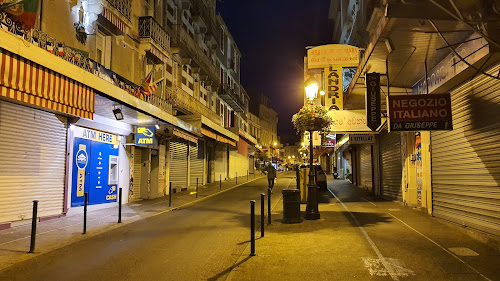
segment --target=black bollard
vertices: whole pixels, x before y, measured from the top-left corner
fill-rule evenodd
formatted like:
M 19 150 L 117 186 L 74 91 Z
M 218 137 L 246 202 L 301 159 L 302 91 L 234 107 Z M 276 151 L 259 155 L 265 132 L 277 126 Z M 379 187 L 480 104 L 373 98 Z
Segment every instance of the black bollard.
M 172 182 L 169 182 L 169 208 L 172 204 Z
M 86 234 L 87 220 L 87 210 L 88 194 L 86 191 L 84 194 L 84 216 L 83 229 L 83 233 L 81 234 Z
M 122 213 L 122 188 L 119 188 L 119 196 L 118 200 L 119 198 L 118 209 L 118 223 L 119 223 L 123 222 L 121 221 Z
M 236 174 L 236 178 L 235 176 L 236 180 L 236 186 L 238 182 L 238 180 L 237 171 Z
M 222 188 L 222 184 L 221 173 L 220 176 L 220 191 Z
M 249 171 L 247 169 L 247 182 L 249 179 Z
M 272 224 L 271 223 L 271 189 L 268 189 L 268 225 Z
M 255 205 L 256 201 L 255 200 L 251 200 L 250 202 L 251 206 L 251 251 L 250 256 L 255 256 Z
M 198 198 L 198 178 L 196 178 L 196 198 Z
M 264 232 L 265 210 L 265 195 L 263 192 L 261 195 L 261 237 L 264 237 Z
M 35 247 L 36 236 L 37 218 L 38 200 L 33 200 L 33 208 L 32 221 L 31 236 L 31 240 L 29 253 L 34 253 Z

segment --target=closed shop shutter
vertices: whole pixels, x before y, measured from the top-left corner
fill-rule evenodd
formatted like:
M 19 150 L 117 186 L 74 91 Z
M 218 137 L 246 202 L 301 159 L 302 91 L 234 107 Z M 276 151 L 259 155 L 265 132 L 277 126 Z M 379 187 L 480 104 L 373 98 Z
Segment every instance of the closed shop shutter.
M 190 185 L 194 187 L 196 184 L 196 180 L 198 177 L 199 185 L 203 185 L 204 163 L 204 151 L 203 142 L 199 140 L 198 144 L 190 143 Z
M 500 83 L 494 79 L 480 75 L 471 81 L 467 82 L 453 90 L 451 94 L 453 121 L 453 131 L 434 131 L 431 135 L 432 177 L 433 197 L 433 214 L 437 217 L 495 235 L 500 235 L 500 152 L 500 126 L 498 115 L 500 108 Z M 495 76 L 499 71 L 500 65 L 496 65 L 489 73 Z
M 183 188 L 187 188 L 188 172 L 188 163 L 187 159 L 188 155 L 188 147 L 185 140 L 180 140 L 178 141 L 170 141 L 171 164 L 170 165 L 170 180 L 172 183 L 172 188 L 176 188 L 178 192 Z
M 382 190 L 382 196 L 389 200 L 395 200 L 402 201 L 402 192 L 401 185 L 402 171 L 401 148 L 401 137 L 400 133 L 389 133 L 384 129 L 380 134 L 380 146 L 382 167 L 381 168 L 382 178 L 381 176 Z
M 360 146 L 360 171 L 361 169 L 360 178 L 361 182 L 360 183 L 362 188 L 366 189 L 371 191 L 373 185 L 372 184 L 372 164 L 371 149 L 371 145 L 367 144 Z
M 133 192 L 133 200 L 137 200 L 140 199 L 141 184 L 142 158 L 142 149 L 138 147 L 134 147 L 134 171 Z
M 67 130 L 67 118 L 51 113 L 0 100 L 0 222 L 4 222 L 32 218 L 32 200 L 39 200 L 38 211 L 39 216 L 57 215 L 63 212 L 65 182 Z

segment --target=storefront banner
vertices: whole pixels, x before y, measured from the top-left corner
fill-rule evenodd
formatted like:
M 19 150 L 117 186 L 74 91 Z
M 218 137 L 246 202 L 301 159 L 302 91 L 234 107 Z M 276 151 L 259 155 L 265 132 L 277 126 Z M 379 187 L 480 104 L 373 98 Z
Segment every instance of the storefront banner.
M 375 131 L 381 124 L 381 113 L 380 90 L 380 73 L 367 73 L 365 81 L 366 85 L 366 99 L 365 103 L 366 107 L 367 125 L 371 130 Z
M 340 110 L 338 111 L 329 111 L 327 114 L 333 119 L 333 123 L 330 127 L 330 132 L 369 132 L 373 131 L 367 126 L 367 121 L 366 114 L 365 110 Z M 382 118 L 382 123 L 386 119 Z
M 156 140 L 155 136 L 156 128 L 155 126 L 150 126 L 142 127 L 138 126 L 137 128 L 136 126 L 136 145 L 154 145 L 156 144 Z
M 86 128 L 75 126 L 74 125 L 73 130 L 74 134 L 74 137 L 79 138 L 86 139 L 99 142 L 106 143 L 114 145 L 118 145 L 119 143 L 116 135 L 103 132 Z
M 343 79 L 342 66 L 329 66 L 324 69 L 325 73 L 326 94 L 325 99 L 325 106 L 327 110 L 343 110 Z
M 359 50 L 357 47 L 343 44 L 329 44 L 327 45 L 323 45 L 312 48 L 307 51 L 307 60 L 308 68 L 323 68 L 327 67 L 331 65 L 340 65 L 344 67 L 354 67 L 358 66 L 359 62 Z
M 473 64 L 483 58 L 490 53 L 490 50 L 488 42 L 478 34 L 474 34 L 469 37 L 467 41 L 456 48 L 456 52 L 463 58 L 466 58 L 467 64 L 465 63 L 453 53 L 450 54 L 431 70 L 427 75 L 427 80 L 425 76 L 417 82 L 412 88 L 412 94 L 427 94 L 427 82 L 428 84 L 428 91 L 431 93 L 448 81 L 469 67 L 469 64 Z
M 405 95 L 389 96 L 387 102 L 388 106 L 389 124 L 389 131 L 421 131 L 444 130 L 453 130 L 452 121 L 451 100 L 449 92 L 448 94 L 416 95 Z

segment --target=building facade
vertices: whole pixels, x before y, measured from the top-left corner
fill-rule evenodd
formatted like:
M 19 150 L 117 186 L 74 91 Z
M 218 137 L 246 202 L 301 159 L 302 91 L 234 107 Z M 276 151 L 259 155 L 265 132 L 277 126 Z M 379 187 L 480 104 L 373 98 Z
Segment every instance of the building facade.
M 260 122 L 260 144 L 262 147 L 262 151 L 261 156 L 263 161 L 271 160 L 273 157 L 277 159 L 279 157 L 278 150 L 280 147 L 277 131 L 278 118 L 278 114 L 272 109 L 271 100 L 262 94 L 258 94 L 255 98 L 251 100 L 251 109 L 253 114 L 259 118 Z
M 123 203 L 168 195 L 170 183 L 173 193 L 192 188 L 196 185 L 245 174 L 252 167 L 249 155 L 253 153 L 258 141 L 248 133 L 248 116 L 249 98 L 240 83 L 240 53 L 220 16 L 216 14 L 216 1 L 188 0 L 57 1 L 48 5 L 39 4 L 35 22 L 27 22 L 7 10 L 0 12 L 0 125 L 0 192 L 5 195 L 0 198 L 0 229 L 30 219 L 32 200 L 39 200 L 40 217 L 54 217 L 80 212 L 86 195 L 91 209 L 103 208 L 117 203 L 118 189 L 123 191 Z M 22 124 L 35 142 L 19 142 L 17 128 Z
M 408 96 L 450 94 L 452 126 L 445 130 L 421 130 L 408 128 L 398 131 L 388 123 L 382 125 L 373 137 L 357 143 L 347 135 L 338 140 L 336 150 L 338 159 L 346 159 L 352 170 L 352 182 L 390 200 L 395 200 L 422 210 L 436 217 L 462 226 L 498 245 L 500 234 L 498 191 L 499 184 L 495 169 L 500 166 L 500 160 L 494 152 L 499 149 L 495 142 L 490 142 L 498 133 L 498 117 L 494 114 L 499 102 L 494 98 L 498 93 L 500 60 L 497 52 L 499 44 L 498 24 L 494 23 L 478 31 L 470 24 L 471 12 L 481 15 L 480 21 L 487 22 L 498 16 L 485 0 L 471 10 L 465 3 L 459 3 L 453 8 L 449 2 L 439 7 L 429 3 L 398 1 L 367 1 L 365 14 L 372 15 L 367 22 L 352 23 L 370 34 L 370 41 L 358 46 L 364 48 L 359 64 L 345 92 L 343 109 L 364 109 L 365 90 L 363 86 L 366 73 L 381 73 L 381 100 L 385 100 L 386 96 Z M 387 116 L 387 105 L 382 101 L 381 114 Z M 346 38 L 342 42 L 356 45 L 357 41 Z M 363 1 L 350 1 L 361 7 Z M 337 5 L 337 1 L 332 1 L 332 6 Z

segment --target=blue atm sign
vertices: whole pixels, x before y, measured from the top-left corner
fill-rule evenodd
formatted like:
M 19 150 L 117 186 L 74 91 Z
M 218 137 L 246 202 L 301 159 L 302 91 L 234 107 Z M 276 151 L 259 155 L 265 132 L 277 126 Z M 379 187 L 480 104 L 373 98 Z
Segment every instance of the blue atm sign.
M 146 127 L 137 127 L 136 130 L 136 145 L 154 145 L 156 144 L 155 133 L 156 127 L 154 126 L 148 126 Z

